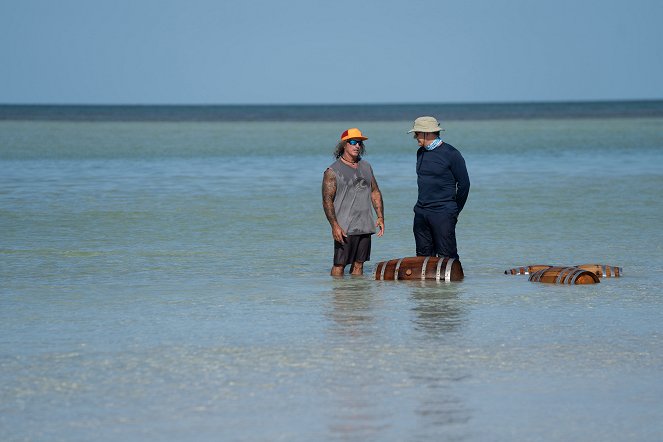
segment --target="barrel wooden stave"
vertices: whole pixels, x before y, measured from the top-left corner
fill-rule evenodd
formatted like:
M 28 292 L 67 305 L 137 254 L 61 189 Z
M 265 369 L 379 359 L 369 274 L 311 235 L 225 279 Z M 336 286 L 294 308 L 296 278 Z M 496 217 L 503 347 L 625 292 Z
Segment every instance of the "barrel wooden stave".
M 620 277 L 624 275 L 621 267 L 601 264 L 583 264 L 581 265 L 577 265 L 576 267 L 593 272 L 600 278 Z
M 415 257 L 407 257 L 380 262 L 376 265 L 374 273 L 374 279 L 379 280 L 425 280 L 458 281 L 464 278 L 462 266 L 459 260 L 446 257 L 431 257 L 417 256 Z
M 551 265 L 530 265 L 528 266 L 523 266 L 505 270 L 504 274 L 517 275 L 526 275 L 534 273 L 540 270 L 545 268 L 552 267 Z
M 600 281 L 597 275 L 593 272 L 576 267 L 558 267 L 554 266 L 546 269 L 542 269 L 534 273 L 529 277 L 529 281 L 558 284 L 590 284 L 599 283 Z

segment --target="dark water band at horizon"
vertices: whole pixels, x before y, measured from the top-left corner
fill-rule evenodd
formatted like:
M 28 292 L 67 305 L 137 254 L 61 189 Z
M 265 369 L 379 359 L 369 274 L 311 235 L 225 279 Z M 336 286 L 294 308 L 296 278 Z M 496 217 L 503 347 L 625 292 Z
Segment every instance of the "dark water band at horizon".
M 207 122 L 244 121 L 407 121 L 421 115 L 432 115 L 441 120 L 533 119 L 560 118 L 618 118 L 663 117 L 663 100 L 633 100 L 629 101 L 554 102 L 516 103 L 475 103 L 365 104 L 295 105 L 56 105 L 0 104 L 0 121 L 103 121 L 118 122 L 122 121 Z

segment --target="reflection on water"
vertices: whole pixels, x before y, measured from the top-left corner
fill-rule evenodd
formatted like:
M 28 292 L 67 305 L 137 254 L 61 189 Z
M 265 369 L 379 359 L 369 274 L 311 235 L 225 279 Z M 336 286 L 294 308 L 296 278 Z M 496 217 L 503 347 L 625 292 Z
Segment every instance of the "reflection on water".
M 331 414 L 329 418 L 328 428 L 331 434 L 339 435 L 343 439 L 357 439 L 374 438 L 388 427 L 389 416 L 375 400 L 375 392 L 379 387 L 377 376 L 382 370 L 374 349 L 369 348 L 376 331 L 376 309 L 379 301 L 372 282 L 362 277 L 333 279 L 328 313 L 332 345 L 330 349 L 332 365 L 329 369 L 329 377 L 332 401 Z
M 467 315 L 458 302 L 459 285 L 433 282 L 377 282 L 365 277 L 333 280 L 329 295 L 328 318 L 333 366 L 329 367 L 328 380 L 332 401 L 328 428 L 331 433 L 348 440 L 378 439 L 387 434 L 393 435 L 394 422 L 406 422 L 412 433 L 403 434 L 404 438 L 435 440 L 440 433 L 455 434 L 460 438 L 468 432 L 466 426 L 471 418 L 471 411 L 457 392 L 460 385 L 470 377 L 462 360 L 462 351 L 454 341 Z M 404 329 L 402 325 L 408 323 L 412 325 Z
M 375 285 L 368 279 L 361 277 L 349 277 L 345 279 L 334 279 L 331 297 L 331 308 L 328 315 L 332 320 L 332 331 L 337 334 L 354 337 L 359 337 L 363 335 L 370 335 L 374 330 L 375 320 L 374 313 L 375 305 L 378 301 Z
M 410 376 L 415 384 L 421 386 L 421 394 L 415 412 L 422 424 L 418 427 L 418 438 L 433 439 L 443 431 L 448 434 L 449 429 L 463 428 L 471 420 L 471 413 L 460 395 L 455 393 L 455 388 L 470 377 L 462 360 L 462 349 L 458 345 L 458 332 L 468 317 L 459 300 L 459 293 L 462 283 L 454 283 L 431 281 L 417 281 L 409 284 L 409 296 L 412 301 L 411 312 L 413 313 L 411 321 L 413 328 L 423 339 L 429 353 L 416 363 L 410 366 Z
M 458 297 L 460 283 L 452 283 L 432 281 L 421 281 L 412 286 L 410 295 L 414 302 L 412 310 L 415 314 L 413 321 L 415 330 L 427 332 L 431 337 L 443 337 L 444 334 L 458 331 L 467 315 L 461 307 Z

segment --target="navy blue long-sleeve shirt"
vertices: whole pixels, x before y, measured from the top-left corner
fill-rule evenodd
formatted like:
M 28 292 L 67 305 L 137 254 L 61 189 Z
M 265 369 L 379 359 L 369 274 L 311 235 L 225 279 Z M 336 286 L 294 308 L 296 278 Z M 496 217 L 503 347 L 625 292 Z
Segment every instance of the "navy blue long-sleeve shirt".
M 462 210 L 469 196 L 470 182 L 464 159 L 458 150 L 448 143 L 444 143 L 434 149 L 429 151 L 421 147 L 417 152 L 417 163 L 416 167 L 418 188 L 418 198 L 415 208 L 419 208 L 438 212 L 455 211 L 458 215 Z

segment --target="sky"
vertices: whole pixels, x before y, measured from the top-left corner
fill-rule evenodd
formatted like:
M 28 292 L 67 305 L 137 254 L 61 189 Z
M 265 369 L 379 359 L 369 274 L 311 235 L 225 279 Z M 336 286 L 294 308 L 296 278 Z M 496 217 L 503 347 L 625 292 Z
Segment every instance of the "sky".
M 316 104 L 513 102 L 663 99 L 663 0 L 132 0 L 0 0 L 0 104 Z

